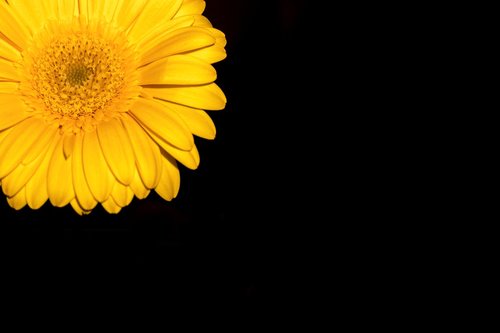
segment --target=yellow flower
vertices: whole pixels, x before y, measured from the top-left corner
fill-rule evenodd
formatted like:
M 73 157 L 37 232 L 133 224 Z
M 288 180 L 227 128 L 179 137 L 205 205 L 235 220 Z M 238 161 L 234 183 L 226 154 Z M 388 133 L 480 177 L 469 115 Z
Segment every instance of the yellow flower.
M 215 138 L 215 125 L 205 110 L 222 110 L 227 100 L 215 82 L 216 72 L 212 64 L 225 59 L 225 36 L 204 17 L 205 0 L 44 0 L 0 0 L 0 184 L 11 208 L 20 209 L 26 206 L 38 210 L 48 199 L 53 206 L 62 207 L 70 204 L 78 214 L 87 214 L 100 203 L 109 213 L 116 213 L 129 204 L 134 196 L 143 199 L 154 189 L 166 201 L 176 197 L 181 183 L 177 161 L 190 169 L 196 169 L 200 160 L 193 135 L 206 139 Z

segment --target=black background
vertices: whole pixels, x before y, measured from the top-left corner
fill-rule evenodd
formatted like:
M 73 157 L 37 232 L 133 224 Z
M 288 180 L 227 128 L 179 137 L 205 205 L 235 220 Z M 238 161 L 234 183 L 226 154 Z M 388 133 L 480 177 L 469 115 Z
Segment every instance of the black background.
M 0 245 L 3 274 L 13 281 L 24 281 L 32 289 L 45 289 L 39 278 L 46 277 L 55 284 L 67 284 L 70 293 L 91 283 L 110 290 L 127 290 L 126 294 L 147 295 L 209 296 L 243 300 L 257 300 L 273 296 L 283 284 L 278 279 L 279 266 L 287 263 L 295 250 L 285 245 L 291 222 L 283 217 L 295 205 L 299 205 L 301 192 L 293 193 L 299 175 L 289 171 L 285 160 L 299 164 L 301 150 L 297 142 L 300 138 L 288 125 L 288 117 L 295 117 L 301 108 L 298 80 L 304 70 L 301 61 L 310 46 L 298 42 L 306 39 L 305 28 L 308 14 L 305 1 L 208 0 L 204 14 L 215 27 L 226 33 L 228 58 L 215 65 L 218 72 L 217 82 L 228 97 L 226 110 L 210 112 L 217 128 L 217 137 L 213 141 L 195 139 L 202 159 L 199 168 L 193 171 L 181 166 L 181 187 L 178 197 L 170 202 L 164 201 L 153 192 L 144 200 L 135 199 L 117 215 L 109 215 L 99 206 L 90 215 L 81 217 L 74 213 L 71 207 L 55 208 L 48 204 L 36 211 L 26 208 L 16 211 L 9 207 L 4 199 L 0 201 Z

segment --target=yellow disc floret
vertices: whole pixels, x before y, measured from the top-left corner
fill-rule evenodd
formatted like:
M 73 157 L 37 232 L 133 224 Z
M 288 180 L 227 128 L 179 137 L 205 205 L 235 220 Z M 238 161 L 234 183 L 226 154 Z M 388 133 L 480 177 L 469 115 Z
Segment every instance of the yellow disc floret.
M 25 96 L 30 97 L 25 101 L 32 106 L 34 110 L 43 110 L 43 116 L 50 120 L 59 121 L 61 130 L 76 132 L 82 129 L 87 130 L 92 130 L 97 122 L 105 118 L 110 118 L 117 112 L 126 112 L 130 100 L 138 95 L 135 74 L 129 69 L 134 67 L 133 52 L 129 50 L 128 43 L 117 31 L 114 35 L 97 28 L 76 31 L 68 26 L 67 31 L 47 36 L 39 36 L 36 43 L 24 54 L 26 82 L 22 82 L 21 86 Z

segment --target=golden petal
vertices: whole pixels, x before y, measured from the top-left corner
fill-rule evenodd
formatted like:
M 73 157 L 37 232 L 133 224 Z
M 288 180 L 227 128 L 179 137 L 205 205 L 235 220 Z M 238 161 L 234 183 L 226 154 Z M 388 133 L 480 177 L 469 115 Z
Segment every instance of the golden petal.
M 83 167 L 83 137 L 81 133 L 77 135 L 70 135 L 75 138 L 74 140 L 74 150 L 71 156 L 72 160 L 72 167 L 73 185 L 76 198 L 79 205 L 83 211 L 90 211 L 97 205 L 97 201 L 92 194 L 87 183 Z
M 20 79 L 19 73 L 17 69 L 15 67 L 13 62 L 12 61 L 0 58 L 0 79 L 14 81 L 19 81 Z
M 195 108 L 207 110 L 220 110 L 224 109 L 227 101 L 225 96 L 221 89 L 214 83 L 200 86 L 162 87 L 145 87 L 144 92 L 151 96 L 152 96 L 165 100 Z
M 140 85 L 196 85 L 212 83 L 216 78 L 216 70 L 208 63 L 195 57 L 184 55 L 174 55 L 149 64 L 139 69 L 140 81 Z
M 134 22 L 128 33 L 129 38 L 133 41 L 142 39 L 142 37 L 148 34 L 152 30 L 156 29 L 156 26 L 160 24 L 164 21 L 170 21 L 173 16 L 177 13 L 183 1 L 181 0 L 172 0 L 170 1 L 150 1 L 146 3 L 140 14 Z
M 58 207 L 63 207 L 70 203 L 75 197 L 72 176 L 72 160 L 64 158 L 63 145 L 63 139 L 61 136 L 54 150 L 49 164 L 47 178 L 47 188 L 49 199 L 52 205 Z
M 21 55 L 21 54 L 18 49 L 16 49 L 13 45 L 2 38 L 0 32 L 0 57 L 2 57 L 6 59 L 11 61 L 18 62 L 22 60 Z
M 47 128 L 41 119 L 33 118 L 28 118 L 14 127 L 9 133 L 0 143 L 0 156 L 2 160 L 0 164 L 0 178 L 2 178 L 11 172 L 14 168 L 18 166 L 29 152 L 30 148 L 34 144 L 45 129 Z
M 158 185 L 154 190 L 164 199 L 169 201 L 176 197 L 178 193 L 180 185 L 180 176 L 178 167 L 176 162 L 174 158 L 167 154 L 163 154 L 163 159 L 161 177 L 160 181 Z
M 29 164 L 37 158 L 40 154 L 44 154 L 49 144 L 54 141 L 58 132 L 58 128 L 57 124 L 52 124 L 50 125 L 45 125 L 45 127 L 36 141 L 32 144 L 25 157 L 23 158 L 22 163 L 25 165 Z
M 116 9 L 115 16 L 115 22 L 117 22 L 119 27 L 126 29 L 128 29 L 141 13 L 145 6 L 147 2 L 146 0 L 142 0 L 126 1 L 125 0 L 120 3 Z
M 82 144 L 83 164 L 85 176 L 90 190 L 98 202 L 103 202 L 109 199 L 115 179 L 109 168 L 102 151 L 99 143 L 96 131 L 85 133 Z
M 102 203 L 103 208 L 109 213 L 112 214 L 116 214 L 120 212 L 122 208 L 114 201 L 112 197 L 109 198 L 109 199 Z
M 26 192 L 25 188 L 22 188 L 17 194 L 12 197 L 8 197 L 7 200 L 9 206 L 16 210 L 19 210 L 23 208 L 27 204 L 26 197 Z
M 116 204 L 121 207 L 125 207 L 125 206 L 129 205 L 133 197 L 133 193 L 131 189 L 127 186 L 123 185 L 119 183 L 115 183 L 111 196 Z M 132 196 L 129 195 L 132 194 Z
M 166 34 L 161 36 L 161 40 L 156 40 L 154 45 L 150 45 L 149 47 L 145 46 L 141 59 L 140 65 L 145 65 L 154 61 L 173 55 L 183 53 L 210 46 L 216 44 L 216 40 L 206 28 L 192 27 L 188 27 L 172 31 Z
M 65 157 L 65 158 L 69 158 L 71 155 L 73 151 L 75 144 L 76 139 L 76 135 L 65 135 L 64 137 L 63 146 L 63 150 Z M 83 140 L 83 136 L 81 139 Z
M 17 82 L 4 82 L 0 81 L 0 95 L 5 94 L 13 94 L 17 92 L 19 88 L 19 83 Z
M 130 188 L 138 199 L 142 199 L 146 198 L 149 194 L 150 193 L 150 189 L 146 188 L 140 177 L 138 172 L 136 170 L 132 183 L 130 184 Z
M 6 94 L 0 93 L 0 131 L 15 125 L 26 119 L 32 115 L 27 111 L 27 106 L 18 95 L 12 94 Z
M 97 128 L 97 132 L 101 148 L 109 168 L 119 182 L 125 185 L 129 185 L 131 182 L 134 174 L 135 166 L 135 157 L 128 135 L 119 119 L 112 119 L 111 120 L 100 123 Z
M 176 18 L 172 20 L 162 20 L 156 25 L 155 29 L 150 30 L 147 34 L 143 35 L 140 40 L 137 40 L 137 47 L 141 50 L 145 50 L 153 48 L 159 42 L 166 38 L 163 36 L 167 36 L 173 31 L 183 28 L 191 27 L 195 22 L 195 18 L 191 16 L 183 16 L 185 17 Z
M 146 128 L 148 133 L 163 150 L 164 150 L 178 161 L 188 168 L 193 170 L 197 168 L 200 162 L 200 157 L 196 145 L 193 145 L 193 148 L 189 151 L 182 150 L 177 148 L 173 146 L 157 135 Z
M 108 16 L 104 14 L 103 10 L 103 6 L 107 3 L 111 3 L 116 6 L 117 1 L 105 1 L 83 0 L 78 0 L 76 7 L 76 12 L 80 19 L 84 19 L 82 23 L 86 24 L 89 19 L 95 19 L 100 17 L 104 17 L 110 21 Z
M 201 59 L 211 64 L 224 60 L 227 56 L 225 48 L 227 41 L 225 35 L 221 31 L 211 28 L 213 29 L 207 29 L 212 35 L 216 40 L 215 44 L 210 46 L 194 50 L 187 53 L 191 56 Z
M 181 117 L 194 135 L 207 139 L 211 140 L 215 138 L 216 132 L 216 128 L 214 123 L 208 114 L 203 110 L 197 109 L 182 105 L 160 100 L 161 103 L 165 104 L 166 108 L 175 112 Z
M 52 2 L 56 3 L 57 7 L 57 16 L 59 20 L 71 20 L 75 14 L 75 10 L 77 10 L 76 4 L 76 0 L 59 0 L 55 1 L 44 1 L 47 2 Z
M 154 100 L 148 100 L 143 98 L 139 98 L 130 111 L 131 115 L 145 127 L 149 129 L 164 140 L 170 143 L 170 144 L 183 150 L 191 150 L 194 144 L 194 139 L 189 129 L 179 116 L 174 112 L 172 112 L 167 109 L 160 103 Z
M 5 1 L 0 1 L 0 32 L 4 34 L 13 44 L 17 46 L 20 51 L 26 49 L 27 43 L 31 38 L 31 34 L 28 28 L 11 7 Z
M 208 18 L 200 14 L 194 14 L 196 15 L 191 15 L 188 17 L 192 17 L 194 20 L 192 26 L 198 27 L 211 28 L 213 27 L 211 23 Z
M 181 9 L 177 12 L 176 17 L 178 17 L 186 15 L 191 15 L 202 14 L 204 11 L 206 7 L 206 2 L 202 0 L 184 0 Z
M 37 171 L 44 159 L 45 155 L 41 155 L 31 163 L 27 165 L 23 165 L 21 164 L 17 167 L 8 175 L 2 180 L 2 188 L 5 194 L 10 197 L 16 194 L 24 187 Z
M 158 183 L 161 172 L 161 156 L 159 148 L 143 129 L 134 119 L 127 115 L 121 118 L 129 137 L 133 148 L 138 172 L 145 186 L 150 189 L 154 188 Z
M 46 153 L 42 155 L 43 159 L 36 172 L 31 178 L 26 185 L 26 198 L 28 206 L 33 209 L 39 209 L 48 199 L 47 182 L 49 165 L 55 148 L 57 146 L 58 140 L 54 138 L 52 142 L 49 143 L 49 147 Z
M 81 216 L 84 215 L 90 214 L 91 211 L 84 210 L 80 205 L 76 199 L 75 197 L 70 203 L 72 207 L 75 211 L 75 212 Z

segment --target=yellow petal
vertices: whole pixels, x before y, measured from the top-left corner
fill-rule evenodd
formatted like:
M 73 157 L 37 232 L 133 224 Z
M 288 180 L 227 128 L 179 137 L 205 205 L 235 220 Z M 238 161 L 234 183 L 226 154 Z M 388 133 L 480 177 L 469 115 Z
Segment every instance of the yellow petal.
M 10 80 L 15 81 L 19 81 L 20 79 L 19 74 L 17 70 L 14 66 L 14 63 L 9 60 L 7 60 L 0 58 L 0 79 Z
M 0 131 L 0 144 L 6 136 L 10 133 L 10 129 L 7 129 L 3 131 Z
M 227 101 L 225 96 L 221 89 L 214 83 L 206 85 L 189 87 L 168 87 L 144 88 L 145 93 L 158 98 L 176 103 L 181 104 L 195 108 L 207 110 L 220 110 L 224 109 Z
M 106 201 L 110 196 L 114 182 L 115 182 L 114 177 L 109 169 L 101 149 L 98 139 L 96 130 L 92 132 L 86 132 L 83 139 L 83 145 L 82 149 L 83 155 L 83 164 L 85 176 L 90 190 L 97 201 L 102 202 Z
M 131 201 L 133 198 L 133 191 L 127 186 L 123 185 L 119 183 L 116 183 L 113 188 L 113 190 L 111 196 L 116 204 L 120 206 L 120 207 L 124 207 L 128 205 Z
M 47 182 L 48 174 L 48 170 L 49 164 L 55 148 L 57 146 L 58 140 L 54 139 L 49 144 L 49 148 L 45 154 L 41 155 L 43 159 L 41 163 L 35 173 L 31 178 L 26 185 L 26 198 L 28 206 L 33 209 L 39 209 L 48 199 Z
M 195 144 L 193 147 L 190 151 L 181 150 L 173 146 L 167 142 L 162 138 L 151 131 L 147 128 L 144 128 L 151 137 L 158 145 L 160 147 L 173 157 L 178 161 L 188 168 L 193 170 L 197 168 L 199 164 L 200 160 L 199 153 Z
M 191 27 L 195 22 L 195 17 L 185 16 L 183 17 L 174 19 L 169 21 L 167 20 L 162 20 L 156 25 L 156 29 L 150 31 L 146 34 L 142 36 L 137 42 L 137 49 L 141 50 L 145 50 L 149 49 L 153 47 L 160 41 L 164 40 L 164 36 L 168 36 L 168 34 L 175 30 L 182 28 Z
M 217 29 L 213 28 L 209 28 L 207 29 L 212 35 L 212 36 L 216 38 L 216 44 L 220 46 L 221 47 L 225 47 L 227 43 L 227 41 L 224 33 L 221 31 Z
M 35 170 L 29 168 L 25 166 L 20 165 L 9 174 L 2 179 L 2 188 L 3 192 L 6 196 L 11 197 L 18 193 L 20 189 L 24 187 L 27 181 L 33 174 Z
M 139 69 L 140 81 L 140 85 L 193 85 L 206 84 L 215 81 L 217 75 L 215 69 L 208 63 L 197 58 L 184 55 L 175 55 L 154 62 Z
M 87 19 L 90 17 L 89 14 L 89 2 L 94 3 L 92 1 L 88 0 L 78 0 L 78 2 L 76 8 L 77 13 L 80 18 L 82 24 L 83 24 L 87 23 Z M 101 3 L 108 2 L 112 2 L 110 1 L 101 1 Z
M 57 0 L 58 12 L 58 17 L 59 19 L 68 20 L 72 19 L 75 13 L 75 0 Z
M 159 148 L 136 121 L 128 115 L 122 116 L 122 121 L 128 134 L 134 151 L 137 168 L 141 178 L 146 187 L 152 189 L 157 185 L 161 172 L 161 156 Z
M 199 166 L 200 161 L 200 157 L 199 152 L 195 145 L 192 150 L 188 152 L 177 149 L 166 144 L 162 144 L 161 146 L 164 150 L 178 161 L 188 168 L 194 170 Z
M 0 36 L 0 57 L 2 57 L 6 59 L 14 62 L 18 62 L 22 60 L 21 55 L 21 54 L 16 48 L 6 41 Z
M 136 40 L 140 39 L 151 30 L 156 29 L 159 24 L 158 22 L 169 21 L 176 13 L 180 7 L 183 1 L 181 0 L 172 0 L 170 1 L 149 1 L 145 6 L 138 17 L 134 22 L 128 33 L 129 38 L 132 40 Z
M 198 27 L 211 28 L 213 27 L 210 21 L 204 16 L 200 14 L 193 14 L 195 15 L 190 15 L 194 20 L 192 26 Z
M 126 189 L 126 199 L 127 205 L 131 203 L 134 197 L 134 193 L 129 185 Z
M 53 206 L 62 207 L 70 203 L 75 197 L 72 178 L 72 159 L 65 159 L 63 149 L 63 139 L 61 136 L 53 152 L 49 165 L 47 177 L 47 188 L 49 199 Z
M 15 196 L 7 198 L 7 203 L 8 201 L 9 206 L 16 210 L 19 210 L 23 208 L 27 204 L 26 197 L 26 192 L 24 187 L 23 189 L 18 192 Z
M 63 153 L 64 151 L 65 158 L 69 158 L 71 155 L 73 151 L 75 143 L 76 137 L 76 135 L 66 135 L 64 136 L 63 147 Z M 83 140 L 83 136 L 81 139 Z
M 0 144 L 0 157 L 1 161 L 0 166 L 0 178 L 2 178 L 9 173 L 16 167 L 18 166 L 28 153 L 31 147 L 37 140 L 43 131 L 47 128 L 43 121 L 43 120 L 35 118 L 29 118 L 16 125 L 2 141 Z
M 127 0 L 123 0 L 118 6 L 116 10 L 115 16 L 115 20 L 119 26 L 125 29 L 128 29 L 132 23 L 141 13 L 147 1 L 143 0 L 137 0 L 131 1 Z
M 146 129 L 148 133 L 155 141 L 160 147 L 174 157 L 178 161 L 188 168 L 193 170 L 197 168 L 199 164 L 200 160 L 199 152 L 198 151 L 196 145 L 193 145 L 193 149 L 189 151 L 181 150 L 173 146 L 154 133 Z
M 156 43 L 149 48 L 145 48 L 141 60 L 140 65 L 144 65 L 157 60 L 176 54 L 178 54 L 194 50 L 215 44 L 216 40 L 206 29 L 195 27 L 188 27 L 175 30 L 165 35 L 161 36 L 161 40 L 155 40 Z
M 26 26 L 23 22 L 6 2 L 0 0 L 0 31 L 12 42 L 19 47 L 20 50 L 24 50 L 26 47 L 28 42 L 31 38 L 30 32 Z
M 103 208 L 109 213 L 112 214 L 116 214 L 120 212 L 122 208 L 110 197 L 108 200 L 102 203 Z
M 57 18 L 59 14 L 58 5 L 58 0 L 52 1 L 40 1 L 42 6 L 41 10 L 43 11 L 43 15 L 41 19 L 43 24 L 44 23 L 43 21 L 47 19 L 55 19 Z M 25 1 L 31 2 L 31 0 L 27 0 Z
M 81 216 L 84 215 L 90 214 L 91 211 L 84 210 L 79 204 L 77 200 L 75 199 L 73 199 L 70 203 L 72 207 L 75 211 L 75 212 Z
M 79 0 L 77 8 L 78 14 L 92 19 L 98 19 L 105 18 L 107 22 L 112 22 L 116 11 L 123 5 L 127 5 L 127 3 L 132 1 L 106 1 L 84 0 Z
M 198 109 L 193 108 L 178 104 L 172 103 L 165 101 L 161 101 L 168 109 L 175 112 L 182 118 L 193 134 L 206 139 L 214 139 L 216 134 L 216 128 L 211 118 L 205 111 Z
M 9 174 L 2 180 L 2 187 L 5 194 L 10 197 L 16 194 L 24 187 L 37 171 L 45 158 L 45 154 L 49 146 L 45 146 L 43 153 L 37 157 L 34 161 L 27 165 L 20 164 Z
M 101 148 L 109 168 L 115 176 L 118 181 L 125 185 L 129 185 L 133 178 L 135 166 L 135 157 L 127 134 L 120 120 L 116 119 L 112 119 L 109 121 L 100 123 L 97 128 L 98 137 Z
M 76 197 L 78 203 L 82 210 L 86 211 L 90 211 L 97 205 L 97 201 L 92 194 L 88 186 L 85 176 L 83 168 L 83 160 L 82 162 L 83 154 L 83 137 L 80 133 L 76 135 L 69 135 L 75 138 L 74 141 L 74 151 L 72 155 L 72 177 L 74 190 Z
M 11 94 L 17 92 L 17 91 L 19 87 L 19 83 L 17 82 L 0 82 L 0 95 L 3 94 Z
M 50 125 L 45 125 L 45 127 L 36 141 L 32 144 L 25 157 L 23 158 L 22 163 L 25 165 L 29 164 L 37 158 L 41 154 L 46 152 L 47 147 L 55 138 L 58 133 L 58 125 L 54 123 Z
M 150 190 L 146 188 L 141 179 L 137 171 L 135 172 L 132 183 L 130 184 L 130 188 L 138 199 L 142 199 L 146 198 L 149 194 Z
M 181 8 L 176 15 L 176 17 L 187 15 L 189 15 L 202 14 L 205 9 L 206 5 L 205 1 L 201 0 L 184 0 Z
M 227 54 L 225 48 L 217 45 L 213 45 L 205 48 L 199 49 L 189 53 L 192 56 L 201 59 L 206 62 L 212 64 L 219 62 L 223 60 L 227 57 Z
M 211 64 L 221 61 L 227 57 L 227 54 L 225 48 L 227 42 L 224 33 L 216 29 L 208 29 L 216 40 L 216 43 L 213 45 L 199 49 L 188 52 L 189 55 L 203 60 Z
M 25 24 L 32 34 L 36 33 L 45 23 L 48 17 L 56 18 L 57 12 L 57 1 L 44 1 L 22 0 L 9 1 L 10 6 L 17 17 Z
M 159 183 L 155 190 L 163 199 L 169 201 L 176 197 L 178 193 L 180 185 L 180 176 L 176 161 L 172 157 L 167 154 L 163 154 L 163 158 L 161 178 Z
M 191 150 L 194 144 L 194 139 L 189 129 L 179 116 L 174 112 L 169 112 L 160 102 L 153 100 L 148 100 L 140 97 L 131 108 L 130 114 L 142 125 L 150 130 L 167 142 L 176 147 L 183 150 Z
M 4 94 L 0 93 L 0 131 L 10 127 L 22 121 L 31 116 L 31 114 L 27 112 L 27 106 L 21 99 L 18 95 L 10 94 Z

